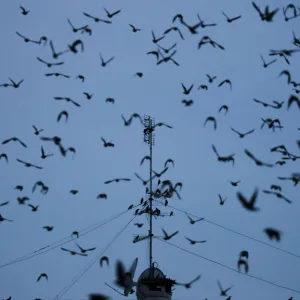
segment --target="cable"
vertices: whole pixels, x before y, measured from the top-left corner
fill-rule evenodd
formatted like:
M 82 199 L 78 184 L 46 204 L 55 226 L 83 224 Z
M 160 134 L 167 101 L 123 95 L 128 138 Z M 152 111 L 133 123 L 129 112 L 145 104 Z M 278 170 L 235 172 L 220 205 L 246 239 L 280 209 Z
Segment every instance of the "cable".
M 248 273 L 242 273 L 236 270 L 235 269 L 221 263 L 205 257 L 195 253 L 176 245 L 166 241 L 159 238 L 156 238 L 159 240 L 177 248 L 181 250 L 186 252 L 203 259 L 213 263 L 221 266 L 237 273 L 250 277 L 255 279 L 269 284 L 280 288 L 284 289 L 300 294 L 300 290 L 296 290 L 285 286 L 279 285 L 275 283 L 256 276 L 247 274 Z
M 234 230 L 224 226 L 216 223 L 207 219 L 204 219 L 201 221 L 206 222 L 212 225 L 217 226 L 223 229 L 239 235 L 257 242 L 272 248 L 290 255 L 295 257 L 300 258 L 300 255 L 299 255 L 283 249 L 267 243 L 260 240 L 252 237 L 240 232 Z M 199 216 L 192 214 L 180 209 L 176 208 L 175 207 L 168 204 L 168 208 L 169 207 L 173 209 L 197 218 L 201 218 Z M 158 200 L 153 200 L 158 202 L 161 203 Z
M 6 266 L 8 266 L 22 261 L 27 260 L 34 257 L 55 249 L 59 247 L 76 239 L 75 237 L 71 238 L 69 236 L 64 238 L 63 238 L 47 246 L 23 256 L 17 259 L 11 261 L 7 263 L 0 265 L 0 269 Z M 83 233 L 80 234 L 80 236 L 83 236 L 95 230 L 119 217 L 127 212 L 128 212 L 128 208 L 127 210 L 122 212 L 118 214 L 114 217 L 112 217 L 106 221 L 103 221 L 102 224 L 98 225 L 92 225 L 82 230 Z M 64 242 L 61 241 L 68 239 L 70 239 Z M 55 246 L 54 247 L 55 244 L 59 244 Z M 46 251 L 41 251 L 44 250 Z
M 136 217 L 136 215 L 121 229 L 107 246 L 101 252 L 96 258 L 97 259 L 93 259 L 85 269 L 72 279 L 72 281 L 66 287 L 62 289 L 59 293 L 53 300 L 58 300 L 76 283 L 92 266 L 105 252 L 115 241 L 128 226 Z

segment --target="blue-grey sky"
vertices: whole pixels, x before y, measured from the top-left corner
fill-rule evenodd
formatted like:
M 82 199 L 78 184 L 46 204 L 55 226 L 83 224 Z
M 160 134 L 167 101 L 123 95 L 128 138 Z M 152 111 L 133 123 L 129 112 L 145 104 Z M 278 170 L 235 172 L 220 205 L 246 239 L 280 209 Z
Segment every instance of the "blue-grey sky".
M 2 222 L 0 226 L 1 245 L 0 260 L 1 265 L 69 236 L 73 232 L 101 222 L 125 210 L 145 196 L 145 188 L 135 176 L 134 171 L 144 178 L 149 178 L 148 160 L 140 167 L 140 160 L 150 151 L 143 141 L 143 126 L 135 119 L 129 127 L 125 127 L 120 114 L 128 118 L 132 113 L 147 114 L 174 127 L 156 129 L 153 153 L 153 167 L 155 171 L 161 171 L 167 158 L 175 159 L 175 167 L 170 166 L 162 178 L 183 183 L 180 200 L 175 197 L 168 203 L 177 208 L 297 254 L 300 247 L 299 233 L 299 188 L 288 181 L 279 181 L 276 176 L 288 176 L 299 169 L 299 161 L 289 161 L 284 165 L 271 168 L 258 167 L 243 153 L 246 148 L 263 161 L 274 163 L 282 157 L 279 153 L 271 153 L 269 148 L 283 144 L 294 154 L 300 153 L 296 141 L 299 137 L 299 112 L 296 103 L 287 111 L 287 100 L 294 92 L 284 76 L 277 77 L 282 70 L 289 70 L 294 81 L 300 82 L 299 53 L 292 54 L 289 65 L 280 57 L 266 69 L 262 68 L 261 53 L 267 61 L 274 59 L 268 55 L 270 49 L 294 49 L 292 30 L 300 37 L 299 18 L 285 22 L 281 7 L 289 3 L 281 0 L 265 1 L 256 0 L 261 9 L 270 4 L 270 9 L 281 8 L 271 23 L 262 22 L 249 1 L 230 0 L 150 1 L 92 1 L 66 0 L 62 1 L 2 0 L 0 4 L 1 60 L 0 84 L 9 82 L 9 77 L 16 81 L 25 79 L 18 89 L 1 87 L 0 92 L 2 106 L 0 112 L 1 126 L 0 141 L 16 136 L 28 145 L 26 149 L 17 143 L 2 144 L 0 152 L 8 154 L 9 164 L 0 159 L 1 202 L 10 201 L 7 206 L 0 207 L 0 214 L 15 222 Z M 170 242 L 235 269 L 240 250 L 249 250 L 249 274 L 295 290 L 299 287 L 300 263 L 298 258 L 204 222 L 191 225 L 183 212 L 175 211 L 173 218 L 162 218 L 154 221 L 154 234 L 162 236 L 161 227 L 168 232 L 180 231 Z M 12 300 L 52 299 L 80 273 L 130 220 L 134 211 L 130 212 L 75 241 L 85 248 L 98 247 L 86 257 L 72 256 L 58 248 L 44 254 L 0 269 L 0 300 L 12 296 Z M 297 294 L 237 273 L 182 251 L 159 241 L 154 241 L 154 259 L 166 275 L 180 282 L 188 282 L 201 273 L 202 278 L 189 289 L 176 287 L 173 299 L 220 299 L 219 280 L 224 288 L 233 285 L 229 293 L 233 299 L 261 299 L 284 300 Z M 61 299 L 86 299 L 89 293 L 103 293 L 116 300 L 123 298 L 104 284 L 113 284 L 115 260 L 120 259 L 129 267 L 136 256 L 139 260 L 135 278 L 148 266 L 148 242 L 132 243 L 135 234 L 147 234 L 147 226 L 139 229 L 132 224 L 138 222 L 147 224 L 146 216 L 138 216 L 104 254 L 110 258 L 110 267 L 100 268 L 98 260 Z M 171 26 L 173 17 L 180 12 L 189 24 L 198 23 L 197 12 L 206 23 L 218 23 L 215 27 L 200 28 L 194 36 L 182 25 L 175 21 L 184 36 L 183 41 L 176 32 L 169 33 L 159 44 L 165 48 L 177 43 L 174 59 L 179 63 L 179 68 L 171 62 L 156 65 L 156 57 L 145 54 L 158 48 L 152 41 L 151 30 L 159 37 Z M 61 51 L 78 38 L 84 42 L 84 52 L 63 54 L 57 61 L 64 61 L 63 65 L 50 68 L 38 61 L 36 56 L 53 63 L 49 42 L 45 46 L 24 42 L 15 31 L 36 41 L 43 35 L 53 42 L 56 50 Z M 45 130 L 39 136 L 60 136 L 65 147 L 76 147 L 75 159 L 70 155 L 63 157 L 52 143 L 42 141 L 34 133 L 32 125 Z M 257 202 L 260 212 L 248 212 L 241 205 L 236 196 L 238 190 L 249 198 L 256 186 L 260 190 Z M 294 202 L 290 204 L 273 196 L 262 193 L 262 189 L 270 189 L 271 184 L 281 184 L 283 194 Z M 112 24 L 96 23 L 82 14 L 84 12 L 107 20 L 103 6 L 111 12 L 121 9 L 120 13 L 112 18 Z M 261 118 L 280 118 L 283 129 L 274 132 L 266 127 L 260 130 Z M 205 45 L 197 51 L 198 42 L 206 34 L 225 47 L 225 51 Z M 222 156 L 235 153 L 235 165 L 219 163 L 212 149 L 213 143 Z M 269 241 L 263 231 L 267 226 L 282 230 L 282 241 Z M 67 18 L 76 26 L 90 25 L 92 35 L 73 33 Z M 253 98 L 270 103 L 274 101 L 286 101 L 281 109 L 266 108 L 254 102 Z M 41 194 L 38 189 L 32 194 L 32 185 L 40 179 L 50 188 L 47 195 Z M 18 204 L 17 197 L 30 197 L 29 204 L 40 205 L 37 212 Z M 69 122 L 56 122 L 57 114 L 66 109 L 69 114 Z M 82 106 L 76 107 L 70 103 L 53 100 L 56 96 L 72 98 Z M 17 158 L 43 167 L 42 170 L 27 168 L 17 162 Z M 104 181 L 119 177 L 129 177 L 131 181 L 105 185 Z M 241 139 L 229 127 L 245 132 L 255 128 L 254 133 Z M 211 122 L 202 127 L 207 116 L 215 116 L 218 126 L 214 132 Z M 99 52 L 107 59 L 116 56 L 105 68 L 101 67 Z M 180 83 L 194 86 L 190 94 L 185 97 Z M 208 240 L 203 244 L 190 245 L 184 236 L 199 240 Z M 239 20 L 227 24 L 223 11 L 231 17 L 242 15 Z M 70 78 L 44 76 L 52 71 L 67 74 Z M 46 152 L 55 154 L 43 160 L 39 157 L 42 144 Z M 104 148 L 101 137 L 116 144 L 114 148 Z M 37 277 L 44 272 L 48 274 L 49 281 L 36 282 Z M 226 79 L 232 80 L 232 92 L 227 84 L 218 88 L 219 83 Z M 184 99 L 193 99 L 194 104 L 187 108 L 180 102 Z M 223 104 L 229 106 L 228 115 L 217 112 Z M 239 187 L 232 187 L 227 180 L 241 180 Z M 218 77 L 212 84 L 208 83 L 206 73 Z M 218 193 L 227 198 L 224 206 L 219 205 Z M 78 250 L 73 240 L 62 247 Z M 31 11 L 27 16 L 21 15 L 20 5 Z M 107 193 L 108 200 L 96 199 L 99 193 Z M 87 100 L 82 92 L 94 93 L 93 99 Z M 142 30 L 133 34 L 129 24 L 134 25 Z M 24 185 L 23 192 L 14 190 L 15 185 Z M 42 226 L 55 226 L 52 232 L 45 231 Z M 84 83 L 75 78 L 81 73 L 86 79 Z M 208 85 L 208 90 L 197 90 L 200 84 Z M 115 98 L 115 104 L 104 102 L 108 97 Z M 75 196 L 68 193 L 72 188 L 80 191 Z M 174 209 L 162 207 L 162 211 L 168 213 Z M 144 72 L 142 78 L 133 75 L 137 72 Z

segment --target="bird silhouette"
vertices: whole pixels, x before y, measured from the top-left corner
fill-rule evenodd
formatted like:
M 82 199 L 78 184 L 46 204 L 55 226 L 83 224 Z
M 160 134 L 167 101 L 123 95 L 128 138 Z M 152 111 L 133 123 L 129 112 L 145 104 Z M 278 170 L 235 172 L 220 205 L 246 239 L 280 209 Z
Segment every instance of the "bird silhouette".
M 272 11 L 269 11 L 269 7 L 268 4 L 265 8 L 264 14 L 256 4 L 255 2 L 252 2 L 252 4 L 254 8 L 258 13 L 262 21 L 271 22 L 272 22 L 274 17 L 277 13 L 279 10 L 279 8 L 276 9 Z
M 219 199 L 219 203 L 220 205 L 224 205 L 224 203 L 225 203 L 227 198 L 223 199 L 219 193 L 218 195 Z
M 67 111 L 63 110 L 65 111 L 61 111 L 58 115 L 57 117 L 57 121 L 58 123 L 61 119 L 63 115 L 65 118 L 65 122 L 67 123 L 69 115 Z
M 23 166 L 30 168 L 28 167 L 32 167 L 38 169 L 43 169 L 43 167 L 38 166 L 28 162 L 22 161 L 24 160 L 16 159 L 17 161 L 23 164 L 25 165 Z
M 213 122 L 214 128 L 215 131 L 217 128 L 217 122 L 215 118 L 212 116 L 208 116 L 210 117 L 207 117 L 204 123 L 204 128 L 206 124 L 206 123 L 210 121 L 211 122 Z
M 290 108 L 293 103 L 296 103 L 299 109 L 300 109 L 300 99 L 294 95 L 291 95 L 288 100 L 287 109 L 291 109 Z
M 240 202 L 244 208 L 248 210 L 249 211 L 257 211 L 261 210 L 257 207 L 255 207 L 256 202 L 258 194 L 258 189 L 255 189 L 249 200 L 246 199 L 241 192 L 237 192 L 237 197 Z
M 6 153 L 2 153 L 1 155 L 0 153 L 0 161 L 3 157 L 5 159 L 8 164 L 8 157 Z
M 164 36 L 157 38 L 156 38 L 153 30 L 151 31 L 152 35 L 152 42 L 156 44 L 157 43 L 166 37 Z
M 77 47 L 80 46 L 81 48 L 81 52 L 85 51 L 84 50 L 84 45 L 82 40 L 78 39 L 76 40 L 70 45 L 68 45 L 68 49 L 73 53 L 75 54 L 78 53 Z
M 229 18 L 223 11 L 222 13 L 226 18 L 228 23 L 230 23 L 241 18 L 242 16 L 241 15 L 231 18 Z
M 52 152 L 51 154 L 49 154 L 45 155 L 47 154 L 45 154 L 43 146 L 41 146 L 41 158 L 44 159 L 45 159 L 50 156 L 53 156 Z
M 204 220 L 204 217 L 200 218 L 197 220 L 192 219 L 188 214 L 186 214 L 189 219 L 191 225 L 192 223 L 192 225 L 195 224 L 197 222 Z
M 22 15 L 27 15 L 30 11 L 25 9 L 23 6 L 20 6 L 20 8 L 22 12 L 21 11 Z
M 81 253 L 83 253 L 83 254 L 87 252 L 92 251 L 96 249 L 96 247 L 91 248 L 87 249 L 82 248 L 82 247 L 77 244 L 76 244 L 79 249 L 80 249 Z
M 108 64 L 112 61 L 114 60 L 115 56 L 113 56 L 107 60 L 105 61 L 103 58 L 101 53 L 99 53 L 101 61 L 101 65 L 102 67 L 106 67 L 107 65 Z
M 272 167 L 274 166 L 271 164 L 265 163 L 257 159 L 251 152 L 246 149 L 245 150 L 246 155 L 254 161 L 257 166 L 261 166 Z
M 223 109 L 225 112 L 225 116 L 227 114 L 228 110 L 229 109 L 227 105 L 222 105 L 219 109 L 219 114 Z
M 65 101 L 73 104 L 77 107 L 80 107 L 81 105 L 70 98 L 68 97 L 54 97 L 54 99 L 60 101 L 64 100 Z
M 48 282 L 48 275 L 45 273 L 43 273 L 39 275 L 37 279 L 37 283 L 38 282 L 43 278 L 45 278 Z
M 249 266 L 247 261 L 242 259 L 239 259 L 237 264 L 238 266 L 238 270 L 240 273 L 241 266 L 244 266 L 245 273 L 248 273 L 249 271 Z
M 190 239 L 190 238 L 185 237 L 190 243 L 191 244 L 193 245 L 197 243 L 205 243 L 208 241 L 204 240 L 198 241 Z
M 66 252 L 70 252 L 69 253 L 74 256 L 76 255 L 85 256 L 89 256 L 87 254 L 83 253 L 81 253 L 71 250 L 61 247 L 61 251 L 62 250 Z
M 52 231 L 54 227 L 52 226 L 45 226 L 42 228 L 48 231 L 48 232 Z
M 67 19 L 67 21 L 71 27 L 73 32 L 76 33 L 79 31 L 81 31 L 87 28 L 89 26 L 87 25 L 81 27 L 77 27 L 79 28 L 74 27 L 70 20 L 71 19 Z
M 179 233 L 179 231 L 177 231 L 173 233 L 170 235 L 168 235 L 166 231 L 163 229 L 162 229 L 164 236 L 164 238 L 163 239 L 167 241 L 168 240 L 169 240 L 173 237 Z
M 93 19 L 96 23 L 102 22 L 107 24 L 111 24 L 112 22 L 108 20 L 101 19 L 97 17 L 95 17 L 87 13 L 83 12 L 83 16 L 84 15 L 89 18 Z
M 124 181 L 131 181 L 131 179 L 129 178 L 118 178 L 110 180 L 104 182 L 104 184 L 108 184 L 114 182 L 119 183 L 117 182 Z
M 232 289 L 233 286 L 226 289 L 223 289 L 219 280 L 218 279 L 217 283 L 220 289 L 220 296 L 227 296 L 227 292 L 231 289 Z
M 245 136 L 254 132 L 256 130 L 254 129 L 253 129 L 245 133 L 241 133 L 236 130 L 235 129 L 231 127 L 231 130 L 239 135 L 240 138 L 244 138 Z
M 121 10 L 118 10 L 112 13 L 111 13 L 103 7 L 103 9 L 104 9 L 106 13 L 108 18 L 113 18 L 113 17 L 121 12 Z
M 232 89 L 232 84 L 230 80 L 228 79 L 223 80 L 218 86 L 219 87 L 220 87 L 224 84 L 226 83 L 229 84 L 230 88 L 231 91 Z
M 266 68 L 270 65 L 276 62 L 276 59 L 273 60 L 267 63 L 266 62 L 261 54 L 260 56 L 263 62 L 263 67 Z
M 48 68 L 51 68 L 53 66 L 59 66 L 64 64 L 64 62 L 53 63 L 47 62 L 44 60 L 38 57 L 37 56 L 38 61 L 39 61 L 47 65 Z
M 106 149 L 106 147 L 114 147 L 115 146 L 113 142 L 112 144 L 111 140 L 110 142 L 106 142 L 106 140 L 105 139 L 101 137 L 102 143 L 103 141 L 103 145 Z
M 273 240 L 274 239 L 279 242 L 281 238 L 281 234 L 280 231 L 276 230 L 278 229 L 269 228 L 265 228 L 264 231 L 270 240 Z
M 106 256 L 102 256 L 100 259 L 100 266 L 103 267 L 103 263 L 106 262 L 107 266 L 109 266 L 109 258 Z
M 133 32 L 137 32 L 142 30 L 140 29 L 135 27 L 134 25 L 130 24 L 129 25 L 132 29 Z

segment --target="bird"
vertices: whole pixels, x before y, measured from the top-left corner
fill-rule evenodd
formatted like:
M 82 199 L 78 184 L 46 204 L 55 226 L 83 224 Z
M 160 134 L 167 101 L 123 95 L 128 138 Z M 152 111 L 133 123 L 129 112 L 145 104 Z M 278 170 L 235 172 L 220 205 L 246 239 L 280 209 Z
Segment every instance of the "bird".
M 8 164 L 8 157 L 6 153 L 2 153 L 1 155 L 0 153 L 0 161 L 3 157 L 5 159 Z
M 87 252 L 92 251 L 96 249 L 96 247 L 91 248 L 87 249 L 85 249 L 80 246 L 76 243 L 77 247 L 80 249 L 81 253 L 85 254 Z
M 107 24 L 111 24 L 112 22 L 108 20 L 104 20 L 97 17 L 95 17 L 87 13 L 83 12 L 83 16 L 84 15 L 89 18 L 93 19 L 96 23 L 102 22 Z
M 8 219 L 4 218 L 0 213 L 0 222 L 6 221 L 13 222 L 13 220 Z
M 69 253 L 74 256 L 76 255 L 85 256 L 89 256 L 87 254 L 83 253 L 81 253 L 71 250 L 61 247 L 61 251 L 62 250 L 66 252 L 70 252 Z
M 217 283 L 220 289 L 220 296 L 227 296 L 227 292 L 233 287 L 226 288 L 228 289 L 223 289 L 219 280 L 218 279 Z
M 63 115 L 65 118 L 65 122 L 67 123 L 69 115 L 67 111 L 63 110 L 65 111 L 61 111 L 58 115 L 57 117 L 57 121 L 58 123 L 61 119 Z
M 145 160 L 149 160 L 150 162 L 151 158 L 148 154 L 147 156 L 144 156 L 141 161 L 140 163 L 140 167 L 144 162 Z
M 283 75 L 286 75 L 287 79 L 287 83 L 290 84 L 291 82 L 291 75 L 289 71 L 288 70 L 284 70 L 277 76 L 279 77 Z
M 9 204 L 9 201 L 4 202 L 0 203 L 0 207 L 1 207 L 5 206 Z
M 45 226 L 42 228 L 50 232 L 51 231 L 52 231 L 54 227 L 52 226 Z
M 164 36 L 157 38 L 156 38 L 153 30 L 151 31 L 152 35 L 152 42 L 156 44 L 157 43 L 166 37 Z
M 269 9 L 268 4 L 265 8 L 265 10 L 263 14 L 262 12 L 255 2 L 252 2 L 252 4 L 254 8 L 258 13 L 262 21 L 271 22 L 276 14 L 279 10 L 279 8 L 276 9 L 272 11 L 269 11 Z
M 257 159 L 251 152 L 246 149 L 245 148 L 245 152 L 247 156 L 253 160 L 254 160 L 255 164 L 258 166 L 274 167 L 273 166 L 272 164 L 265 163 Z
M 227 181 L 230 182 L 231 185 L 234 186 L 238 186 L 240 182 L 241 181 L 232 182 L 234 181 Z
M 220 87 L 224 84 L 226 83 L 229 84 L 230 88 L 231 91 L 232 89 L 232 84 L 230 80 L 228 79 L 223 80 L 218 86 L 219 87 Z
M 17 142 L 21 144 L 24 148 L 27 148 L 27 145 L 18 138 L 17 137 L 13 137 L 8 139 L 7 139 L 2 142 L 3 146 L 4 145 L 10 142 Z
M 103 267 L 104 260 L 106 263 L 108 267 L 109 265 L 109 258 L 106 256 L 102 256 L 100 259 L 100 266 Z
M 224 205 L 224 203 L 225 203 L 227 198 L 223 199 L 219 193 L 218 195 L 220 203 L 220 205 Z
M 35 206 L 30 204 L 27 205 L 30 207 L 31 207 L 32 212 L 36 212 L 38 209 L 39 205 Z
M 141 78 L 143 77 L 143 73 L 142 72 L 138 72 L 134 74 L 136 75 L 134 76 L 139 76 L 137 77 Z
M 185 237 L 190 243 L 191 244 L 193 245 L 197 243 L 205 243 L 208 241 L 204 240 L 198 241 L 190 239 L 190 238 Z
M 121 12 L 121 10 L 118 10 L 112 13 L 109 13 L 108 10 L 107 11 L 104 7 L 103 9 L 104 9 L 106 13 L 108 18 L 113 18 L 113 17 Z
M 20 191 L 24 190 L 23 189 L 23 186 L 22 185 L 18 185 L 13 189 L 16 189 Z
M 75 28 L 71 22 L 70 19 L 67 19 L 67 21 L 71 27 L 73 32 L 76 33 L 79 31 L 80 31 L 85 29 L 89 26 L 87 25 L 81 27 Z
M 64 100 L 67 102 L 69 102 L 73 104 L 77 107 L 80 107 L 81 105 L 70 98 L 68 97 L 54 97 L 54 99 L 59 101 Z
M 229 18 L 223 11 L 222 13 L 226 18 L 228 23 L 230 23 L 241 18 L 242 16 L 241 15 L 231 18 Z
M 64 64 L 64 62 L 60 62 L 54 63 L 47 62 L 44 60 L 38 57 L 37 56 L 38 61 L 39 61 L 47 65 L 48 68 L 51 68 L 53 66 L 59 66 Z
M 85 81 L 85 77 L 83 75 L 79 75 L 75 78 L 78 79 L 80 79 L 83 83 Z
M 129 25 L 132 29 L 133 32 L 137 32 L 142 30 L 140 29 L 135 27 L 134 25 L 130 24 Z
M 50 156 L 53 156 L 53 154 L 46 154 L 48 155 L 45 154 L 43 146 L 41 146 L 41 158 L 44 159 L 45 159 Z
M 27 15 L 30 11 L 25 9 L 23 6 L 20 6 L 21 11 L 22 10 L 21 14 L 22 12 L 22 15 Z
M 24 79 L 21 80 L 17 83 L 13 80 L 10 78 L 8 79 L 11 81 L 12 85 L 9 85 L 15 88 L 19 88 L 21 84 L 24 80 Z
M 77 193 L 80 191 L 77 190 L 71 189 L 73 190 L 68 191 L 73 195 L 79 194 Z
M 254 132 L 256 130 L 254 129 L 253 129 L 245 133 L 241 133 L 236 130 L 235 129 L 231 127 L 231 130 L 239 135 L 240 138 L 244 138 L 245 136 Z
M 43 131 L 45 130 L 43 129 L 38 130 L 34 125 L 31 126 L 34 128 L 35 132 L 33 133 L 36 135 L 38 135 Z
M 182 40 L 184 40 L 184 38 L 179 28 L 175 26 L 174 26 L 172 27 L 171 27 L 164 31 L 163 35 L 164 33 L 164 35 L 170 33 L 172 31 L 178 32 L 178 33 Z
M 182 99 L 182 103 L 187 107 L 191 106 L 194 102 L 192 99 L 188 100 L 184 99 L 183 101 Z
M 266 235 L 267 235 L 270 240 L 276 239 L 274 240 L 279 241 L 280 241 L 281 237 L 281 235 L 280 231 L 276 230 L 278 229 L 269 228 L 265 228 L 264 231 Z
M 73 53 L 75 54 L 78 53 L 77 46 L 79 46 L 80 44 L 81 48 L 81 52 L 85 51 L 84 50 L 84 45 L 82 41 L 83 40 L 78 39 L 76 40 L 70 45 L 68 45 L 68 49 Z
M 163 229 L 162 229 L 164 236 L 164 238 L 163 239 L 167 241 L 168 240 L 169 240 L 173 237 L 179 233 L 179 231 L 177 231 L 173 233 L 170 235 L 168 235 L 166 231 Z
M 48 275 L 45 273 L 43 273 L 39 275 L 37 279 L 37 283 L 38 282 L 43 278 L 45 278 L 48 282 Z
M 210 121 L 213 122 L 214 128 L 215 131 L 217 128 L 217 123 L 216 119 L 212 116 L 208 116 L 210 117 L 207 117 L 204 123 L 204 128 L 206 124 L 209 120 Z
M 107 194 L 103 193 L 102 193 L 98 195 L 97 198 L 98 199 L 107 199 Z
M 189 219 L 191 225 L 192 223 L 192 225 L 195 224 L 197 222 L 204 220 L 204 217 L 200 218 L 197 220 L 192 219 L 188 214 L 186 214 Z
M 23 164 L 24 164 L 25 167 L 32 167 L 38 169 L 42 169 L 44 168 L 30 163 L 28 162 L 22 161 L 24 160 L 16 159 L 17 161 Z
M 174 168 L 174 160 L 169 158 L 169 159 L 166 160 L 164 164 L 164 168 L 166 168 L 168 163 L 171 163 Z
M 251 196 L 249 200 L 246 199 L 241 192 L 237 192 L 237 197 L 240 202 L 244 208 L 248 210 L 249 211 L 257 211 L 261 210 L 257 207 L 255 207 L 256 202 L 258 194 L 258 189 L 256 188 Z
M 179 283 L 176 282 L 177 285 L 179 285 L 183 286 L 187 289 L 191 288 L 191 286 L 194 282 L 198 281 L 201 277 L 199 274 L 197 277 L 190 282 L 185 284 Z
M 209 78 L 208 79 L 209 83 L 213 83 L 213 81 L 218 77 L 216 76 L 211 76 L 208 74 L 205 75 Z
M 114 182 L 119 183 L 117 182 L 124 181 L 131 181 L 131 179 L 129 178 L 118 178 L 110 180 L 104 182 L 104 184 L 108 184 Z
M 101 61 L 101 65 L 102 67 L 106 67 L 108 63 L 109 63 L 114 60 L 115 56 L 113 56 L 107 60 L 105 61 L 103 58 L 101 53 L 99 53 Z
M 287 109 L 291 109 L 290 108 L 293 103 L 296 103 L 299 109 L 300 109 L 300 100 L 297 96 L 293 95 L 291 95 L 288 100 Z
M 102 143 L 103 141 L 103 145 L 106 149 L 106 147 L 114 147 L 115 146 L 113 142 L 112 144 L 111 140 L 110 142 L 106 142 L 106 140 L 105 139 L 101 137 Z
M 225 116 L 227 114 L 228 110 L 229 109 L 227 105 L 222 105 L 219 109 L 219 114 L 223 109 L 225 112 Z
M 279 185 L 271 185 L 270 189 L 271 187 L 271 190 L 279 190 L 281 193 L 282 189 Z
M 263 67 L 266 68 L 270 65 L 276 62 L 278 60 L 275 59 L 267 63 L 266 62 L 261 54 L 260 56 L 263 62 Z
M 114 104 L 115 102 L 114 98 L 107 98 L 105 101 L 106 103 L 110 103 Z

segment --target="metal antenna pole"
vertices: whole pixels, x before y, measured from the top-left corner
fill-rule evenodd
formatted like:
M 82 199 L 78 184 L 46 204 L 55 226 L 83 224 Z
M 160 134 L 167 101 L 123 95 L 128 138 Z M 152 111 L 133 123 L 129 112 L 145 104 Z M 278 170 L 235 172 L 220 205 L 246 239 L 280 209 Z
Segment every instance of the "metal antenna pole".
M 149 256 L 149 260 L 150 272 L 152 278 L 153 276 L 153 265 L 152 261 L 153 257 L 152 252 L 152 239 L 153 235 L 152 230 L 152 214 L 153 216 L 152 209 L 152 198 L 153 194 L 152 187 L 152 147 L 154 144 L 154 132 L 153 134 L 155 122 L 154 119 L 149 116 L 144 116 L 144 128 L 145 126 L 144 133 L 144 142 L 145 142 L 150 145 L 150 177 L 149 181 L 150 181 L 149 191 L 150 195 L 149 199 L 150 205 L 150 222 L 149 235 L 150 247 Z

